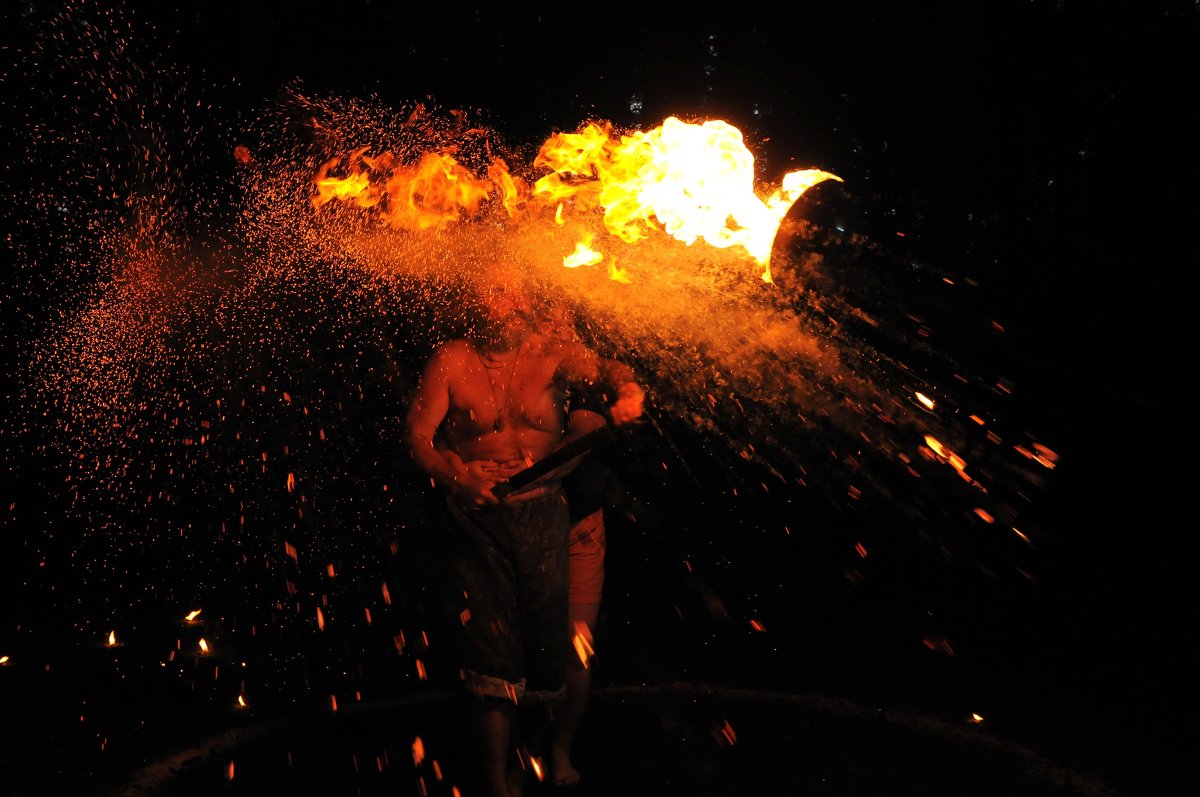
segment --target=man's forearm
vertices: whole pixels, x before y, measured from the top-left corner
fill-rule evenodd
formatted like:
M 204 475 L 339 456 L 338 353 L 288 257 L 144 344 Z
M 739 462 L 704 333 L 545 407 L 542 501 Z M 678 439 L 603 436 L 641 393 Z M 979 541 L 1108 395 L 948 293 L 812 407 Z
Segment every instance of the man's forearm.
M 420 438 L 408 438 L 406 443 L 413 460 L 421 470 L 428 474 L 439 487 L 450 488 L 461 474 L 460 469 L 456 468 L 441 452 L 437 450 L 432 440 Z

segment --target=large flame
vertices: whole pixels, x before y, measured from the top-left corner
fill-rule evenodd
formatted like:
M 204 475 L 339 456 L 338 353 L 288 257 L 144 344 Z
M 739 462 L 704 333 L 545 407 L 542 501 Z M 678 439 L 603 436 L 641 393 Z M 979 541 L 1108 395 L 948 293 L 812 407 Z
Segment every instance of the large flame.
M 755 192 L 754 160 L 737 128 L 718 119 L 695 125 L 670 116 L 662 125 L 647 132 L 637 132 L 614 139 L 611 126 L 591 123 L 580 133 L 555 135 L 542 146 L 534 165 L 552 170 L 533 185 L 535 194 L 557 203 L 569 199 L 582 209 L 600 208 L 606 230 L 627 243 L 636 243 L 657 229 L 688 245 L 700 240 L 720 249 L 739 245 L 764 267 L 763 279 L 770 282 L 769 257 L 778 227 L 792 204 L 812 185 L 838 176 L 819 170 L 794 171 L 784 176 L 781 187 L 762 200 Z
M 778 228 L 792 205 L 814 184 L 842 178 L 817 168 L 786 173 L 779 187 L 759 194 L 755 187 L 754 159 L 737 128 L 719 119 L 696 124 L 670 117 L 654 130 L 617 135 L 609 123 L 588 123 L 579 132 L 554 134 L 541 146 L 532 168 L 548 172 L 531 185 L 515 175 L 505 161 L 494 157 L 483 178 L 475 176 L 448 152 L 426 152 L 414 163 L 403 163 L 389 150 L 373 158 L 364 147 L 325 162 L 316 175 L 313 205 L 319 208 L 337 199 L 377 213 L 379 220 L 398 230 L 420 231 L 478 217 L 485 202 L 492 199 L 512 223 L 536 216 L 539 210 L 553 208 L 556 222 L 601 220 L 605 232 L 629 245 L 663 234 L 689 245 L 700 241 L 717 248 L 740 247 L 763 268 L 762 279 L 771 282 L 770 255 Z M 602 245 L 586 232 L 573 252 L 563 252 L 564 266 L 599 265 L 606 257 Z M 612 279 L 628 283 L 629 275 L 610 258 L 607 268 Z

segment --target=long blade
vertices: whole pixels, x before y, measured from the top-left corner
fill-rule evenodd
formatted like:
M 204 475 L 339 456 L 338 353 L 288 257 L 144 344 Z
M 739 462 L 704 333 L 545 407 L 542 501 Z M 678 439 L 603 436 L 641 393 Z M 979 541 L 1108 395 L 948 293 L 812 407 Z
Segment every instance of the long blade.
M 606 424 L 585 434 L 550 453 L 544 458 L 514 474 L 507 480 L 495 486 L 492 491 L 495 496 L 502 499 L 506 496 L 518 491 L 549 472 L 576 457 L 586 453 L 596 446 L 602 439 L 610 435 L 612 427 Z

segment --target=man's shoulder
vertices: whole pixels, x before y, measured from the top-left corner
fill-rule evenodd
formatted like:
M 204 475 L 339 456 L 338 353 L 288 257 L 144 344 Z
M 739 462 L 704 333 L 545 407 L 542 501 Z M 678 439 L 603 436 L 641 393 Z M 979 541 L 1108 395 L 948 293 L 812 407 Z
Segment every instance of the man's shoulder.
M 444 341 L 436 347 L 432 356 L 435 358 L 460 358 L 466 356 L 474 355 L 475 348 L 469 340 L 462 338 L 455 338 Z

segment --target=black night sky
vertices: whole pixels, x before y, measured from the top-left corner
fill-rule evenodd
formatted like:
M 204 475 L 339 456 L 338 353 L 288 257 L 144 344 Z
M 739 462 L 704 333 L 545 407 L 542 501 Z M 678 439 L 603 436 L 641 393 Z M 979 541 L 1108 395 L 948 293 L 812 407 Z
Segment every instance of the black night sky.
M 471 169 L 499 154 L 518 172 L 549 136 L 595 121 L 647 132 L 669 118 L 724 121 L 741 131 L 763 186 L 796 169 L 822 169 L 842 178 L 815 186 L 788 212 L 772 254 L 773 286 L 698 243 L 625 256 L 632 282 L 550 276 L 600 349 L 629 360 L 649 386 L 649 421 L 596 453 L 623 487 L 613 507 L 593 706 L 585 721 L 591 794 L 1156 795 L 1187 773 L 1200 667 L 1190 548 L 1191 417 L 1186 282 L 1196 243 L 1181 241 L 1197 129 L 1190 119 L 1200 18 L 1196 4 L 1059 2 L 882 4 L 518 7 L 374 2 L 108 3 L 7 3 L 0 50 L 1 273 L 0 505 L 4 598 L 0 612 L 0 794 L 474 794 L 438 617 L 428 487 L 399 448 L 398 425 L 420 364 L 437 341 L 459 330 L 451 249 L 490 224 L 466 221 L 450 238 L 384 237 L 366 212 L 312 207 L 312 181 L 322 163 L 357 148 L 450 151 Z M 931 435 L 963 457 L 965 470 L 927 441 Z M 409 764 L 417 737 L 431 758 Z

